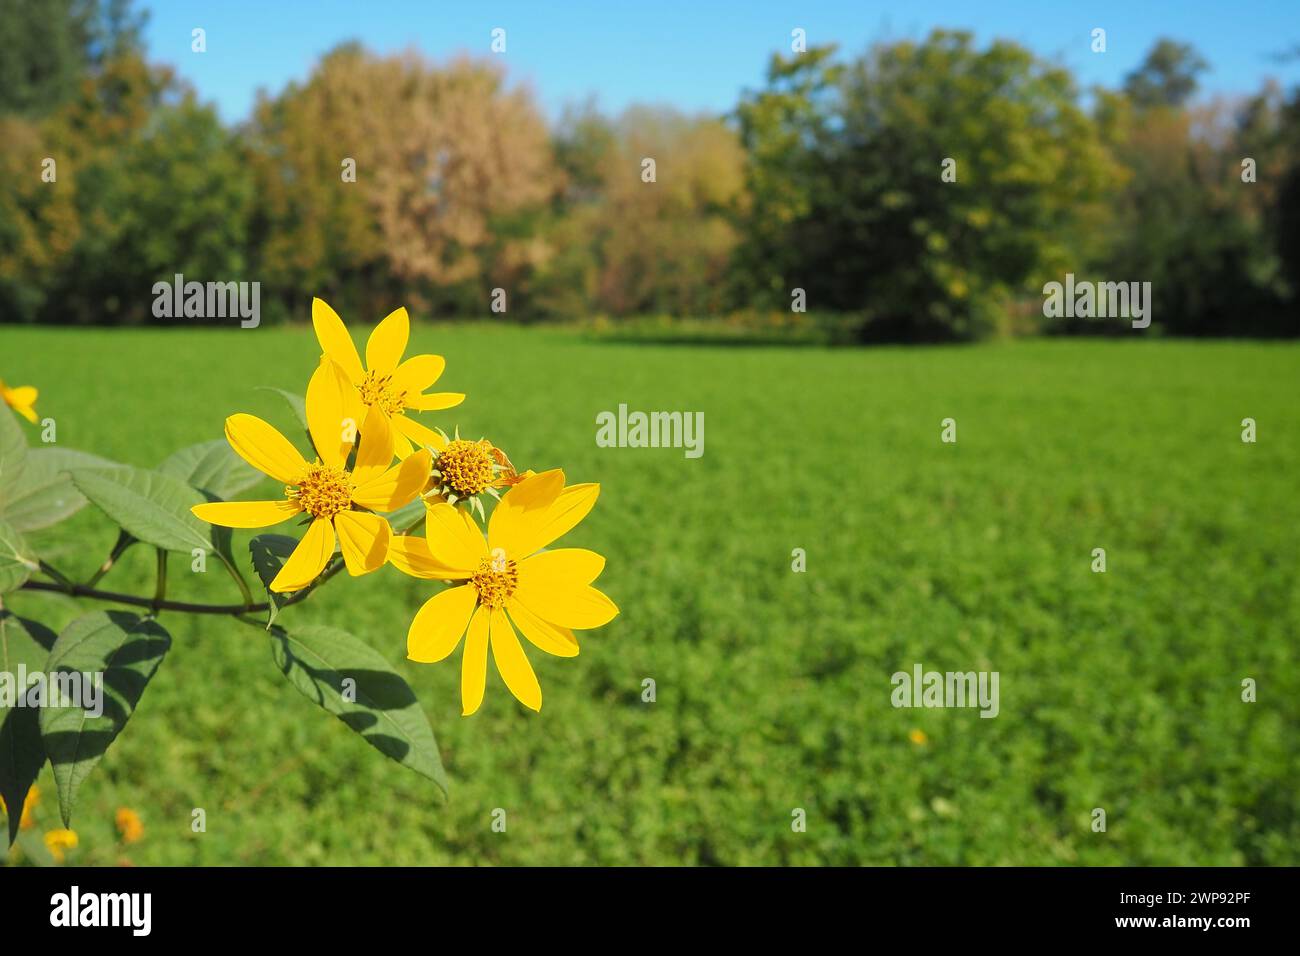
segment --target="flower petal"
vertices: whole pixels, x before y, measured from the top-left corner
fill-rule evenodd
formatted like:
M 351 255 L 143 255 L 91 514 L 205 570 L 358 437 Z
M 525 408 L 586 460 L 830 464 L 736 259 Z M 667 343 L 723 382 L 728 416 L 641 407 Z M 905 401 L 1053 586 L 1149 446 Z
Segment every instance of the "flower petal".
M 391 528 L 384 518 L 367 512 L 353 511 L 343 511 L 336 515 L 334 521 L 342 552 L 349 574 L 357 576 L 376 570 L 387 561 L 390 541 L 392 536 Z
M 396 390 L 406 392 L 412 397 L 423 392 L 436 382 L 445 369 L 445 360 L 442 356 L 431 354 L 419 354 L 401 363 L 394 372 L 392 385 Z
M 355 388 L 349 383 L 341 366 L 328 356 L 324 356 L 309 383 L 306 395 L 306 415 L 313 444 L 322 462 L 331 467 L 341 468 L 345 463 L 361 425 L 361 420 L 349 400 L 349 393 L 355 394 Z
M 323 353 L 330 357 L 339 364 L 354 383 L 359 383 L 365 376 L 355 344 L 339 316 L 329 305 L 319 298 L 312 298 L 312 318 L 314 329 Z
M 301 540 L 270 585 L 270 590 L 280 593 L 299 590 L 312 582 L 322 571 L 334 553 L 335 539 L 333 524 L 327 519 L 322 518 L 314 520 Z
M 461 688 L 463 716 L 469 716 L 476 712 L 481 704 L 485 690 L 488 644 L 489 640 L 489 611 L 480 605 L 469 622 L 462 662 Z
M 619 613 L 617 606 L 602 592 L 591 586 L 557 588 L 548 583 L 544 586 L 528 585 L 522 580 L 512 597 L 536 615 L 553 624 L 575 629 L 588 629 L 604 625 Z
M 14 407 L 23 406 L 30 408 L 37 401 L 39 393 L 34 386 L 18 386 L 5 390 L 5 400 Z M 427 385 L 414 391 L 422 391 Z
M 422 450 L 353 489 L 352 500 L 357 504 L 376 511 L 391 512 L 411 502 L 418 496 L 430 477 L 432 454 L 426 450 Z
M 275 427 L 255 416 L 241 413 L 228 417 L 225 422 L 225 435 L 233 450 L 248 463 L 260 471 L 287 485 L 298 484 L 307 468 L 307 463 L 297 449 Z
M 426 542 L 436 561 L 450 567 L 477 570 L 482 560 L 488 557 L 488 548 L 481 532 L 466 513 L 441 500 L 428 508 L 426 523 Z
M 576 638 L 570 629 L 561 627 L 544 620 L 536 615 L 512 597 L 508 601 L 506 606 L 514 623 L 529 641 L 545 652 L 560 657 L 573 657 L 578 655 L 579 647 Z
M 298 502 L 293 500 L 267 500 L 239 502 L 214 502 L 194 506 L 190 509 L 196 517 L 211 524 L 229 528 L 265 528 L 280 523 L 303 511 Z
M 477 560 L 471 567 L 459 568 L 451 567 L 437 560 L 429 548 L 425 538 L 408 535 L 393 535 L 389 547 L 389 561 L 402 572 L 418 578 L 442 580 L 451 580 L 469 577 L 478 570 Z
M 497 607 L 492 611 L 490 621 L 490 641 L 493 655 L 497 668 L 508 688 L 519 701 L 534 711 L 539 711 L 542 703 L 542 693 L 535 674 L 503 608 Z
M 422 411 L 432 411 L 445 409 L 457 406 L 465 400 L 465 393 L 443 392 L 420 395 L 410 396 L 406 399 L 406 406 L 411 409 Z
M 531 543 L 534 550 L 546 547 L 573 528 L 591 511 L 599 496 L 600 488 L 599 483 L 585 483 L 566 487 L 549 509 L 537 527 L 538 539 Z
M 441 452 L 447 446 L 447 441 L 441 435 L 406 415 L 395 415 L 391 421 L 398 432 L 414 443 L 417 448 L 428 446 L 437 452 Z
M 563 490 L 564 478 L 562 470 L 553 469 L 530 477 L 512 487 L 495 507 L 489 522 L 489 540 L 491 548 L 503 548 L 513 559 L 520 560 L 540 548 L 529 543 L 539 537 L 540 525 L 548 510 Z
M 584 549 L 558 549 L 538 553 L 520 562 L 518 568 L 520 585 L 526 583 L 531 587 L 552 587 L 573 589 L 581 585 L 589 585 L 598 577 L 605 565 L 605 558 L 592 551 Z
M 423 663 L 436 663 L 446 658 L 455 648 L 468 625 L 477 600 L 477 590 L 468 584 L 443 590 L 428 600 L 417 613 L 408 632 L 408 659 Z
M 389 467 L 393 459 L 393 434 L 388 418 L 381 409 L 371 406 L 367 412 L 361 430 L 361 436 L 357 455 L 351 474 L 355 484 L 361 486 L 381 476 Z
M 366 354 L 366 364 L 369 371 L 379 375 L 390 375 L 397 369 L 407 345 L 409 334 L 409 319 L 406 308 L 402 307 L 395 310 L 379 323 L 372 332 L 368 340 Z

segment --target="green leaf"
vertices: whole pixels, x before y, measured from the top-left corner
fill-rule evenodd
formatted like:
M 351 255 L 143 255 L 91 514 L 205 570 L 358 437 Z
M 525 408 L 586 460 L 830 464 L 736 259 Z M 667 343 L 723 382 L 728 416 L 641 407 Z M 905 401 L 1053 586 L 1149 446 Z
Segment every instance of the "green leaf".
M 249 548 L 254 570 L 267 590 L 269 602 L 271 606 L 267 623 L 268 627 L 274 622 L 279 610 L 289 598 L 290 594 L 270 591 L 270 585 L 299 542 L 292 537 L 276 534 L 262 534 L 250 539 Z
M 181 449 L 164 460 L 158 470 L 173 477 L 194 488 L 208 493 L 222 500 L 228 500 L 258 482 L 263 476 L 234 453 L 225 439 L 217 439 Z
M 6 499 L 6 491 L 16 480 L 21 470 L 27 454 L 27 443 L 16 417 L 6 406 L 0 403 L 0 503 Z
M 346 632 L 324 625 L 307 625 L 289 632 L 279 627 L 272 628 L 272 649 L 275 662 L 287 679 L 308 698 L 336 716 L 380 752 L 433 781 L 446 795 L 447 781 L 432 730 L 410 687 L 373 648 Z
M 33 572 L 39 569 L 39 562 L 28 546 L 20 533 L 5 521 L 0 520 L 0 594 L 5 594 L 22 586 L 26 582 Z
M 39 723 L 40 709 L 36 707 L 18 707 L 20 665 L 29 673 L 43 673 L 55 635 L 42 625 L 16 617 L 10 612 L 0 609 L 0 682 L 10 682 L 6 689 L 0 684 L 0 794 L 8 809 L 8 837 L 5 845 L 11 845 L 18 833 L 21 811 L 30 787 L 35 781 L 46 759 Z
M 73 484 L 69 471 L 77 467 L 112 467 L 113 463 L 89 454 L 56 448 L 38 448 L 30 451 L 20 473 L 0 504 L 0 516 L 19 531 L 37 530 L 54 524 L 74 514 L 86 505 L 86 499 Z
M 309 430 L 306 413 L 305 401 L 302 396 L 275 387 L 261 386 L 257 389 L 273 392 L 278 395 L 287 403 L 294 414 L 298 422 L 304 430 Z
M 190 512 L 190 508 L 207 500 L 204 495 L 170 475 L 128 466 L 121 466 L 110 469 L 73 471 L 73 480 L 84 495 L 125 530 L 141 541 L 166 550 L 188 552 L 198 548 L 207 550 L 215 546 L 208 526 Z
M 40 711 L 40 730 L 46 752 L 52 762 L 64 825 L 69 827 L 78 789 L 131 717 L 148 683 L 171 645 L 170 636 L 155 620 L 120 611 L 100 611 L 76 619 L 57 637 L 46 664 L 47 674 L 74 672 L 84 674 L 102 674 L 101 716 L 89 716 L 84 707 L 54 707 L 48 702 Z

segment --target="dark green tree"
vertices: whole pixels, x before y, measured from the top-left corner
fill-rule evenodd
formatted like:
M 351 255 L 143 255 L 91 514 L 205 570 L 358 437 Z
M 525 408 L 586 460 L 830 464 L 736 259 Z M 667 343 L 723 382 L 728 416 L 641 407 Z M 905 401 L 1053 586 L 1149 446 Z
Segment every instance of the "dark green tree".
M 1004 325 L 1014 297 L 1039 293 L 1042 281 L 1078 261 L 1078 237 L 1089 208 L 1111 190 L 1119 175 L 1088 116 L 1076 105 L 1076 91 L 1067 72 L 1043 63 L 1014 43 L 998 42 L 981 51 L 967 33 L 935 31 L 925 41 L 880 44 L 843 68 L 835 66 L 824 49 L 809 52 L 807 61 L 777 59 L 773 64 L 768 90 L 745 98 L 739 118 L 749 154 L 754 216 L 747 225 L 748 247 L 742 262 L 754 292 L 788 299 L 793 289 L 804 288 L 809 308 L 861 312 L 864 338 L 917 339 L 975 338 Z
M 1185 106 L 1197 89 L 1198 75 L 1208 69 L 1208 64 L 1191 45 L 1162 38 L 1153 46 L 1140 66 L 1126 77 L 1124 89 L 1130 100 L 1140 109 L 1165 108 L 1179 108 Z

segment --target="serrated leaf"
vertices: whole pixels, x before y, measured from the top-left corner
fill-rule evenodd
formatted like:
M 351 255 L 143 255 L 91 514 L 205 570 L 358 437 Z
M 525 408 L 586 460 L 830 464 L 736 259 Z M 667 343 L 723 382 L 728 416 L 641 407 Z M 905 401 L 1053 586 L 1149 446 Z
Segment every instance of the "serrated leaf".
M 191 507 L 209 500 L 204 495 L 170 475 L 128 466 L 120 466 L 110 469 L 73 471 L 73 479 L 79 490 L 96 506 L 137 539 L 165 550 L 189 552 L 196 548 L 207 549 L 214 546 L 209 526 L 190 513 Z
M 65 672 L 102 674 L 101 715 L 89 716 L 84 707 L 53 707 L 48 704 L 40 709 L 40 733 L 53 768 L 64 825 L 69 827 L 79 788 L 133 714 L 148 683 L 170 647 L 171 637 L 155 620 L 120 611 L 100 611 L 75 619 L 57 638 L 45 666 L 48 674 Z
M 274 661 L 289 681 L 305 696 L 340 719 L 380 752 L 433 781 L 446 794 L 448 785 L 433 732 L 411 688 L 373 648 L 343 630 L 321 625 L 306 625 L 290 632 L 278 626 L 271 630 Z M 355 700 L 347 699 L 345 692 L 350 692 Z
M 0 520 L 0 595 L 16 590 L 26 582 L 33 572 L 39 569 L 39 562 L 20 533 L 5 521 Z
M 44 672 L 49 650 L 55 639 L 53 632 L 35 622 L 21 619 L 7 611 L 0 610 L 0 681 L 10 682 L 7 691 L 0 693 L 0 794 L 8 810 L 7 846 L 12 844 L 18 833 L 24 802 L 46 759 L 39 726 L 39 708 L 18 706 L 18 693 L 24 689 L 18 686 L 20 665 L 28 674 Z
M 17 480 L 27 454 L 27 442 L 15 415 L 0 402 L 0 505 L 6 500 L 8 490 Z
M 72 515 L 86 505 L 86 499 L 73 484 L 69 472 L 72 467 L 112 467 L 112 463 L 92 455 L 63 449 L 38 448 L 29 451 L 21 472 L 0 503 L 0 516 L 19 531 L 31 531 L 50 526 Z
M 169 475 L 194 488 L 224 500 L 228 500 L 258 482 L 263 476 L 235 454 L 225 439 L 217 439 L 180 449 L 164 460 L 157 471 Z
M 274 621 L 280 609 L 289 598 L 290 594 L 270 591 L 270 585 L 298 544 L 298 540 L 288 536 L 276 534 L 262 534 L 252 538 L 249 543 L 249 547 L 253 568 L 267 591 L 270 608 L 267 624 L 268 628 Z
M 309 427 L 307 421 L 305 399 L 299 395 L 279 388 L 267 386 L 259 386 L 258 389 L 275 393 L 281 397 L 289 406 L 301 427 L 306 431 Z

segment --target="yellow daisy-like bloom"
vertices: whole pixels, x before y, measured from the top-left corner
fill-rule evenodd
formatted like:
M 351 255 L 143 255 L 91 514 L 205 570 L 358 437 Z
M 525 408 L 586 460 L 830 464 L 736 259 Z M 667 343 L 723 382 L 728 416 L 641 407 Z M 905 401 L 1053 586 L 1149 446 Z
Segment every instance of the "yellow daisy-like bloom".
M 414 618 L 408 633 L 408 658 L 430 664 L 447 658 L 467 633 L 462 665 L 462 706 L 465 717 L 478 710 L 484 694 L 489 646 L 504 683 L 522 704 L 539 711 L 543 700 L 540 687 L 511 622 L 539 649 L 560 657 L 575 657 L 579 650 L 573 630 L 599 627 L 617 616 L 618 608 L 605 594 L 591 586 L 605 565 L 604 557 L 583 548 L 540 551 L 576 525 L 591 510 L 600 492 L 597 483 L 564 487 L 564 473 L 558 469 L 526 477 L 507 492 L 492 513 L 486 538 L 468 514 L 442 501 L 428 507 L 426 538 L 395 536 L 389 558 L 400 570 L 417 577 L 461 582 L 428 600 Z
M 254 467 L 285 485 L 285 500 L 208 503 L 192 507 L 194 515 L 212 524 L 235 528 L 260 528 L 274 525 L 304 513 L 312 519 L 308 530 L 270 585 L 271 591 L 284 592 L 302 589 L 319 575 L 333 555 L 337 537 L 348 572 L 355 576 L 372 571 L 386 563 L 392 532 L 387 520 L 374 512 L 391 512 L 414 500 L 428 479 L 432 457 L 426 449 L 391 467 L 394 451 L 392 430 L 386 417 L 371 410 L 361 427 L 361 440 L 352 470 L 346 470 L 355 424 L 345 413 L 348 380 L 336 363 L 324 356 L 307 389 L 306 407 L 309 431 L 319 458 L 310 464 L 276 428 L 252 415 L 238 414 L 226 419 L 225 434 L 234 451 Z
M 35 387 L 30 386 L 8 387 L 0 378 L 0 397 L 4 403 L 34 424 L 39 422 L 34 406 L 39 394 Z
M 122 807 L 115 812 L 115 823 L 123 842 L 129 844 L 136 842 L 143 837 L 144 829 L 143 824 L 138 814 L 130 808 Z
M 367 342 L 365 368 L 346 326 L 335 311 L 321 299 L 315 298 L 312 304 L 313 325 L 322 351 L 340 365 L 355 390 L 350 400 L 364 407 L 380 410 L 393 426 L 395 451 L 399 457 L 406 458 L 417 448 L 429 446 L 440 452 L 447 442 L 442 436 L 407 415 L 407 411 L 430 411 L 451 408 L 464 401 L 464 394 L 447 392 L 423 394 L 442 375 L 446 360 L 439 355 L 424 354 L 401 360 L 409 340 L 409 318 L 405 308 L 397 309 L 380 322 L 371 333 Z M 354 414 L 359 420 L 361 411 Z
M 55 829 L 44 834 L 43 840 L 47 849 L 57 862 L 63 862 L 65 858 L 65 851 L 77 847 L 79 842 L 76 832 L 69 829 Z
M 25 798 L 20 816 L 19 828 L 23 830 L 31 828 L 34 824 L 33 810 L 39 804 L 41 793 L 39 786 L 32 784 Z M 3 797 L 0 797 L 0 812 L 8 813 L 8 809 Z

